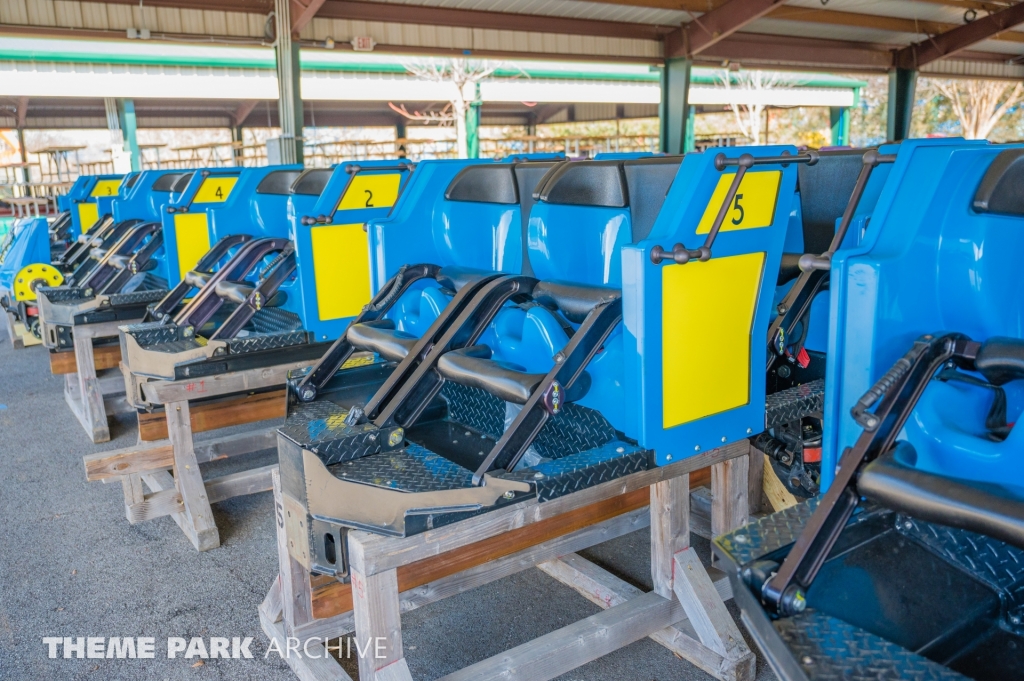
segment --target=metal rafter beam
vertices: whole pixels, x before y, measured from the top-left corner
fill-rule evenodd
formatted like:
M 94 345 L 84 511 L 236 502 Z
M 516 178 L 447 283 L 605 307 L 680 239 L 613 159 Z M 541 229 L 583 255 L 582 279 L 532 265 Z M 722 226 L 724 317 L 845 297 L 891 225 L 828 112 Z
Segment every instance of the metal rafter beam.
M 742 33 L 733 35 L 708 48 L 694 60 L 697 64 L 720 64 L 724 60 L 736 61 L 754 66 L 792 68 L 811 68 L 815 69 L 848 68 L 855 70 L 886 71 L 892 66 L 892 53 L 888 46 L 866 43 Z M 670 51 L 666 43 L 666 56 L 671 57 L 685 56 L 679 44 L 675 46 L 678 52 Z
M 728 0 L 728 1 L 693 19 L 681 29 L 683 46 L 686 56 L 694 56 L 733 34 L 752 22 L 764 16 L 781 4 L 785 0 Z
M 942 58 L 948 57 L 1024 22 L 1024 1 L 993 13 L 919 43 L 903 48 L 894 54 L 894 67 L 906 69 L 916 69 Z
M 309 23 L 321 8 L 325 0 L 290 0 L 291 10 L 292 33 L 297 34 Z
M 342 19 L 488 29 L 568 34 L 656 40 L 673 31 L 673 27 L 645 24 L 546 16 L 487 11 L 468 10 L 412 5 L 399 5 L 348 0 L 326 0 L 317 14 L 318 18 Z

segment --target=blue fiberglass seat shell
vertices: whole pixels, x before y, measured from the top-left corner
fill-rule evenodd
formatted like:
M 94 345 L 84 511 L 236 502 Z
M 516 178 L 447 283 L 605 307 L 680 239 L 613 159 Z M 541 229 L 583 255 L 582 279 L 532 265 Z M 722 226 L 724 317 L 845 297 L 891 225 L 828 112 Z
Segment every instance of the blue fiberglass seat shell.
M 860 670 L 891 679 L 933 678 L 993 681 L 1020 677 L 1024 662 L 1024 463 L 1020 458 L 1022 430 L 1014 426 L 1024 411 L 1024 302 L 1019 262 L 1024 250 L 1023 146 L 956 140 L 903 141 L 861 244 L 837 253 L 832 263 L 833 302 L 823 473 L 829 476 L 823 496 L 716 539 L 716 551 L 725 559 L 746 624 L 781 679 L 855 678 Z M 856 656 L 845 646 L 828 646 L 827 640 L 856 641 Z

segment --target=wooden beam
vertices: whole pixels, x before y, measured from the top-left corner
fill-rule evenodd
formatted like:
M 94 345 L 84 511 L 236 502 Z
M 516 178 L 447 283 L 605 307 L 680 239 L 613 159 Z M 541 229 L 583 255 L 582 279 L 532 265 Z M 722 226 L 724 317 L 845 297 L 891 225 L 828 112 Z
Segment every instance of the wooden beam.
M 1004 31 L 1024 22 L 1024 1 L 1002 10 L 985 16 L 936 36 L 928 40 L 905 47 L 896 53 L 894 59 L 894 67 L 905 69 L 917 69 L 939 59 L 953 55 L 980 42 L 994 37 Z
M 191 428 L 193 432 L 202 432 L 270 419 L 283 418 L 286 412 L 285 390 L 273 391 L 192 404 L 190 408 Z M 144 442 L 150 442 L 166 439 L 168 435 L 164 411 L 139 412 L 139 439 Z
M 310 22 L 324 4 L 324 0 L 290 0 L 291 12 L 292 33 L 297 36 L 300 31 Z
M 686 56 L 691 57 L 698 54 L 720 41 L 728 37 L 750 23 L 764 16 L 781 4 L 784 0 L 729 0 L 724 3 L 694 19 L 683 27 L 683 46 Z
M 326 0 L 317 14 L 319 18 L 390 22 L 397 23 L 519 31 L 656 40 L 673 31 L 674 27 L 646 24 L 498 12 L 455 9 L 414 5 L 403 5 L 399 8 L 390 3 L 361 2 L 350 0 Z
M 100 371 L 118 367 L 121 357 L 120 345 L 103 345 L 93 347 L 93 358 L 96 370 Z M 72 351 L 63 351 L 59 352 L 50 352 L 50 367 L 52 375 L 72 374 L 78 372 L 76 353 Z

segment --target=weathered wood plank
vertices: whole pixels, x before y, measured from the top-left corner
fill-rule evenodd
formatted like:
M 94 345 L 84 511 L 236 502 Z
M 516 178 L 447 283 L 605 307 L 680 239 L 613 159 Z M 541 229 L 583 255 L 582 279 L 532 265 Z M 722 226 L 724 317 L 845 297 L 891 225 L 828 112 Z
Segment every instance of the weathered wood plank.
M 402 595 L 401 608 L 403 612 L 446 598 L 529 568 L 540 562 L 553 559 L 560 555 L 581 550 L 647 526 L 649 519 L 646 505 L 571 532 L 558 534 L 534 545 L 501 556 L 490 550 L 478 552 L 470 562 L 448 554 L 416 564 L 397 567 L 399 588 Z M 313 616 L 318 620 L 335 617 L 352 610 L 351 585 L 331 582 L 312 591 Z M 454 573 L 449 572 L 454 568 L 462 568 Z
M 277 463 L 266 466 L 212 478 L 205 483 L 207 497 L 210 504 L 235 497 L 267 491 L 271 490 L 271 473 L 277 470 Z M 175 487 L 148 495 L 142 500 L 127 507 L 128 519 L 133 524 L 184 511 L 184 503 L 181 495 Z
M 468 544 L 450 552 L 397 566 L 400 591 L 405 591 L 463 571 L 612 518 L 648 506 L 649 495 L 646 489 L 639 489 L 626 494 L 583 506 L 557 516 Z M 326 617 L 351 609 L 351 590 L 348 585 L 333 584 L 314 594 L 314 617 Z M 364 536 L 377 536 L 364 533 L 349 532 L 349 556 L 355 553 Z M 353 569 L 359 568 L 353 563 Z
M 633 599 L 505 652 L 444 677 L 443 681 L 541 681 L 554 678 L 643 638 L 680 620 L 685 616 L 681 605 L 674 599 L 670 600 L 652 592 Z
M 292 654 L 284 658 L 286 662 L 300 681 L 353 681 L 336 660 L 327 655 L 322 643 L 310 643 L 308 649 L 310 656 Z M 261 626 L 265 634 L 277 644 L 277 648 L 282 651 L 287 650 L 287 634 L 284 626 L 284 622 L 273 619 L 272 615 L 259 608 Z
M 78 368 L 78 410 L 76 414 L 88 434 L 94 443 L 106 442 L 110 440 L 110 432 L 102 392 L 101 392 L 93 359 L 92 338 L 76 336 L 73 340 Z
M 755 515 L 761 512 L 763 504 L 763 482 L 765 461 L 760 452 L 751 445 L 748 461 L 748 511 L 751 515 Z
M 14 318 L 13 314 L 6 310 L 3 310 L 2 316 L 9 340 L 10 340 L 14 349 L 23 349 L 25 345 L 23 338 L 16 330 L 16 326 L 18 323 Z
M 86 455 L 84 459 L 87 481 L 103 480 L 130 474 L 171 468 L 173 464 L 173 448 L 168 440 L 141 446 L 137 445 L 123 449 Z M 276 450 L 276 426 L 194 443 L 193 448 L 198 464 L 250 453 Z
M 650 488 L 651 528 L 651 567 L 654 591 L 665 598 L 672 598 L 673 560 L 675 553 L 689 546 L 689 475 L 683 475 L 657 483 Z
M 546 502 L 528 501 L 438 529 L 404 538 L 393 538 L 361 532 L 350 533 L 350 560 L 355 564 L 359 561 L 366 561 L 363 565 L 364 572 L 373 573 L 440 554 L 562 514 L 569 510 L 641 489 L 646 496 L 646 488 L 655 483 L 705 468 L 713 464 L 746 454 L 749 448 L 747 441 L 717 449 L 662 467 L 634 474 Z M 352 538 L 357 534 L 360 541 L 353 547 Z
M 724 461 L 713 466 L 711 475 L 712 511 L 711 515 L 712 535 L 716 537 L 747 524 L 749 520 L 748 499 L 748 456 L 744 455 Z M 745 439 L 742 444 L 747 445 L 747 451 L 751 449 Z
M 575 554 L 570 554 L 537 566 L 541 570 L 585 596 L 590 601 L 603 608 L 615 606 L 642 595 L 644 592 L 607 571 Z M 731 663 L 701 644 L 688 620 L 681 620 L 674 625 L 651 634 L 650 638 L 709 674 L 723 680 L 731 680 Z M 714 582 L 716 589 L 724 600 L 732 599 L 732 591 L 728 576 L 711 567 L 708 573 L 714 573 Z
M 271 475 L 274 500 L 276 526 L 275 531 L 277 551 L 279 562 L 279 578 L 282 601 L 282 613 L 289 635 L 293 635 L 291 628 L 301 626 L 312 621 L 309 574 L 300 564 L 291 557 L 288 548 L 288 524 L 285 519 L 285 501 L 281 491 L 279 470 L 274 470 Z
M 94 367 L 99 371 L 118 367 L 121 359 L 121 352 L 119 344 L 100 345 L 93 348 Z M 78 369 L 75 351 L 51 351 L 49 354 L 51 373 L 56 375 L 77 373 Z
M 762 454 L 763 460 L 763 491 L 768 503 L 771 507 L 772 512 L 780 511 L 795 505 L 798 503 L 796 498 L 785 486 L 775 472 L 766 454 Z M 755 450 L 755 455 L 759 454 Z
M 205 551 L 219 546 L 219 533 L 215 523 L 206 490 L 193 448 L 192 434 L 190 429 L 189 408 L 188 401 L 167 405 L 166 411 L 169 437 L 174 453 L 174 473 L 176 484 L 184 505 L 184 515 L 189 521 L 187 534 L 198 551 Z
M 356 643 L 361 647 L 365 647 L 368 654 L 358 655 L 359 675 L 361 679 L 375 679 L 377 671 L 396 663 L 404 658 L 399 600 L 399 590 L 396 570 L 392 569 L 369 576 L 355 569 L 351 573 Z
M 286 412 L 285 390 L 266 392 L 232 397 L 211 401 L 190 404 L 190 414 L 192 432 L 203 432 L 265 420 L 285 418 Z M 167 438 L 166 420 L 162 409 L 148 413 L 139 412 L 139 436 L 142 441 L 150 442 Z
M 170 381 L 163 380 L 149 381 L 142 384 L 142 389 L 147 401 L 153 404 L 168 404 L 176 402 L 259 390 L 267 388 L 284 386 L 289 372 L 310 366 L 312 361 L 304 361 L 227 373 L 190 380 Z

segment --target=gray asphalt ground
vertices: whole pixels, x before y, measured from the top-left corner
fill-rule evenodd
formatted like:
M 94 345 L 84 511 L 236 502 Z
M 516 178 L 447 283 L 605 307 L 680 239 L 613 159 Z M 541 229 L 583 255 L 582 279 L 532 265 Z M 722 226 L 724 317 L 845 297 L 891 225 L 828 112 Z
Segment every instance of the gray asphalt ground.
M 125 519 L 120 485 L 85 482 L 82 455 L 132 445 L 137 437 L 134 415 L 112 423 L 113 441 L 93 446 L 63 400 L 61 379 L 49 373 L 46 351 L 40 346 L 15 351 L 5 337 L 0 340 L 0 679 L 18 681 L 33 679 L 176 679 L 294 679 L 286 665 L 273 653 L 265 659 L 268 646 L 256 612 L 277 571 L 271 494 L 267 493 L 233 499 L 213 506 L 223 546 L 200 555 L 168 516 L 132 527 Z M 600 611 L 595 605 L 535 568 L 403 616 L 404 645 L 415 679 L 434 679 Z M 711 678 L 647 638 L 565 675 L 563 679 L 598 681 L 696 681 Z M 155 637 L 156 659 L 49 659 L 43 637 Z M 648 535 L 643 530 L 592 549 L 584 555 L 641 587 L 650 590 Z M 166 659 L 167 637 L 252 637 L 253 659 L 215 659 L 194 667 L 196 659 Z M 775 678 L 759 658 L 757 681 Z M 695 537 L 695 546 L 707 556 L 708 543 Z M 211 472 L 229 472 L 232 466 L 211 465 Z M 353 659 L 344 666 L 355 677 Z

